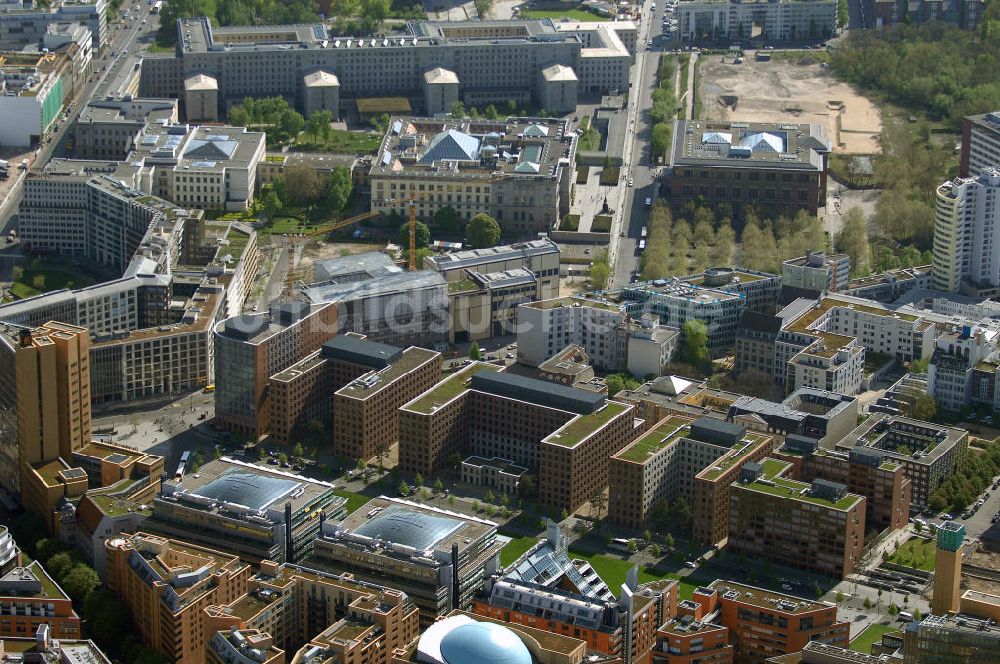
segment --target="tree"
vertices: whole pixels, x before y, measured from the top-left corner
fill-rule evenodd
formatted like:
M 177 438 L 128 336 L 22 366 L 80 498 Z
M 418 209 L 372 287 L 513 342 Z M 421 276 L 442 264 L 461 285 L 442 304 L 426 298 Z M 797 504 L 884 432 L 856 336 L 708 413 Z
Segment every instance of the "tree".
M 443 482 L 440 478 L 436 478 L 434 485 L 434 489 L 435 493 L 439 493 L 443 492 L 444 488 Z
M 835 600 L 838 605 L 842 603 L 844 600 L 844 595 L 842 591 L 838 590 L 835 596 Z
M 288 456 L 285 452 L 281 452 L 278 456 L 279 463 L 283 466 L 288 463 Z
M 525 474 L 521 476 L 518 486 L 518 493 L 521 498 L 529 498 L 534 496 L 536 485 L 536 481 L 534 476 L 530 474 Z
M 924 421 L 933 421 L 937 413 L 937 405 L 935 399 L 930 395 L 926 393 L 919 394 L 910 407 L 910 415 L 912 418 Z
M 259 460 L 263 462 L 264 461 L 266 460 L 267 456 L 266 452 L 264 448 L 260 448 L 259 451 Z
M 417 248 L 423 248 L 429 246 L 431 236 L 429 227 L 422 222 L 417 221 L 415 224 L 415 244 Z M 400 226 L 399 235 L 399 244 L 403 247 L 409 247 L 410 239 L 409 223 L 405 222 Z
M 469 358 L 472 360 L 477 361 L 482 359 L 482 352 L 479 345 L 477 341 L 473 341 L 470 346 L 469 354 Z
M 460 221 L 459 215 L 456 209 L 451 206 L 444 206 L 436 211 L 433 218 L 433 222 L 434 226 L 443 231 L 448 232 L 453 232 L 458 230 Z
M 474 513 L 478 513 L 481 509 L 481 505 L 479 501 L 477 500 L 473 500 L 471 504 L 472 510 L 473 508 Z
M 330 126 L 333 120 L 333 114 L 327 110 L 317 110 L 312 113 L 305 122 L 306 133 L 311 134 L 315 142 L 321 138 L 326 142 L 330 133 Z
M 464 104 L 460 101 L 455 101 L 452 105 L 449 111 L 450 115 L 459 118 L 464 118 L 466 115 L 466 110 Z
M 360 12 L 362 17 L 371 30 L 377 30 L 384 20 L 388 17 L 391 8 L 391 4 L 390 0 L 360 0 Z
M 913 611 L 912 612 L 914 622 L 920 622 L 922 619 L 922 614 L 919 609 L 915 607 Z
M 62 578 L 66 573 L 70 571 L 74 564 L 73 560 L 69 553 L 64 551 L 56 554 L 47 560 L 44 566 L 51 576 L 57 580 Z
M 867 596 L 864 600 L 863 605 L 866 610 L 870 610 L 873 606 L 871 600 Z
M 661 549 L 659 545 L 653 542 L 649 549 L 650 555 L 655 558 L 659 558 L 661 555 Z
M 589 500 L 592 509 L 596 514 L 598 519 L 600 518 L 601 514 L 607 506 L 607 496 L 602 488 L 595 493 Z
M 416 473 L 414 477 L 414 483 L 417 488 L 423 487 L 424 483 L 424 479 L 420 473 Z
M 353 184 L 350 171 L 346 166 L 337 166 L 331 172 L 327 187 L 326 197 L 327 203 L 332 210 L 336 212 L 341 212 L 346 208 L 350 200 L 353 190 Z
M 401 481 L 398 487 L 398 491 L 401 496 L 407 496 L 410 494 L 411 490 L 410 486 L 404 481 Z
M 867 221 L 862 210 L 858 207 L 851 207 L 844 216 L 844 225 L 837 239 L 837 248 L 850 256 L 852 273 L 863 275 L 868 272 L 870 260 L 870 250 Z
M 314 169 L 304 164 L 293 164 L 285 167 L 285 181 L 290 199 L 295 203 L 306 204 L 315 202 L 322 196 L 324 189 L 324 184 Z
M 479 213 L 472 218 L 469 222 L 466 229 L 466 234 L 470 244 L 474 248 L 487 248 L 496 246 L 499 242 L 501 234 L 501 230 L 495 219 L 484 213 Z
M 484 497 L 485 502 L 492 504 L 495 500 L 495 495 L 492 490 L 493 489 L 488 489 Z
M 300 459 L 304 456 L 305 452 L 304 448 L 301 442 L 297 442 L 293 449 L 293 456 Z
M 643 540 L 647 542 L 647 543 L 652 541 L 653 537 L 652 533 L 648 528 L 644 530 L 643 529 L 642 536 Z
M 293 109 L 288 109 L 280 114 L 277 124 L 278 131 L 281 136 L 289 138 L 295 138 L 302 130 L 305 124 L 305 121 L 302 115 Z
M 215 447 L 213 450 L 213 459 L 217 460 L 221 458 L 222 456 L 222 451 L 219 447 Z
M 36 274 L 32 280 L 32 285 L 34 289 L 40 291 L 44 291 L 46 287 L 46 276 L 43 274 Z
M 638 550 L 638 546 L 637 542 L 633 539 L 629 539 L 628 545 L 628 549 L 630 553 L 635 554 Z
M 268 221 L 272 221 L 280 210 L 282 209 L 283 205 L 277 193 L 272 190 L 265 195 L 263 202 L 263 212 L 265 217 Z
M 664 542 L 666 546 L 672 549 L 675 545 L 674 537 L 671 533 L 667 533 L 664 539 Z
M 100 580 L 96 572 L 91 568 L 84 564 L 77 564 L 68 572 L 64 575 L 60 581 L 60 585 L 73 600 L 79 604 L 84 604 L 87 598 L 96 587 L 100 584 Z
M 710 357 L 708 349 L 708 332 L 706 324 L 699 319 L 692 318 L 685 321 L 682 327 L 682 344 L 678 350 L 679 360 L 698 366 L 707 363 Z
M 922 524 L 918 521 L 914 521 L 914 526 L 915 532 L 919 533 L 918 534 L 922 532 L 923 528 Z
M 361 473 L 367 469 L 367 465 L 364 459 L 358 458 L 356 462 L 355 468 L 356 472 Z

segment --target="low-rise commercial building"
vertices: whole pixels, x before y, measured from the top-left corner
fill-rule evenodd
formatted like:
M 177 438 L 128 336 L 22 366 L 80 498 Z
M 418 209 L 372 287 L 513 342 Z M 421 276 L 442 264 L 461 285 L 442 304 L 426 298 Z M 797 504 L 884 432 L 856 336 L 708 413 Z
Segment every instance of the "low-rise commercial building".
M 431 219 L 438 210 L 447 207 L 453 208 L 464 223 L 480 212 L 494 217 L 505 234 L 518 235 L 546 231 L 569 210 L 576 139 L 565 120 L 510 118 L 506 120 L 403 118 L 392 121 L 369 174 L 371 185 L 371 209 L 406 216 L 406 205 L 414 205 L 418 218 Z
M 195 474 L 164 482 L 161 493 L 153 502 L 153 517 L 143 525 L 150 531 L 208 546 L 226 541 L 227 550 L 254 564 L 264 560 L 295 562 L 301 560 L 311 551 L 324 519 L 339 519 L 345 512 L 346 499 L 334 495 L 332 484 L 223 457 L 205 464 Z
M 632 406 L 609 400 L 601 394 L 498 371 L 495 365 L 475 363 L 450 376 L 400 409 L 400 433 L 399 464 L 402 469 L 429 477 L 445 465 L 452 454 L 469 453 L 487 458 L 500 457 L 537 472 L 540 502 L 569 511 L 577 509 L 608 484 L 608 459 L 631 441 L 637 431 Z
M 698 199 L 713 204 L 728 204 L 736 211 L 750 205 L 778 214 L 794 214 L 801 209 L 813 214 L 826 205 L 827 158 L 831 148 L 819 124 L 710 122 L 695 120 L 681 120 L 676 134 L 685 138 L 676 142 L 672 159 L 673 167 L 668 183 L 672 205 L 681 206 L 684 202 Z M 768 3 L 767 8 L 828 6 L 835 12 L 835 3 L 824 0 L 820 2 L 788 2 Z M 715 4 L 719 9 L 764 7 L 762 3 L 740 4 L 729 2 Z M 678 13 L 683 16 L 689 10 L 685 5 L 698 6 L 699 2 L 684 2 Z
M 133 626 L 146 645 L 162 653 L 178 664 L 198 664 L 204 661 L 205 635 L 205 608 L 214 604 L 225 603 L 247 592 L 251 568 L 236 556 L 182 541 L 163 538 L 144 533 L 107 539 L 108 560 L 107 587 L 121 597 L 131 613 Z
M 871 448 L 884 452 L 886 461 L 901 465 L 906 475 L 912 482 L 912 502 L 915 507 L 925 508 L 931 496 L 938 486 L 958 468 L 968 452 L 968 432 L 962 429 L 881 413 L 874 413 L 836 445 L 837 450 L 849 453 L 860 448 Z
M 376 584 L 386 584 L 405 593 L 419 609 L 421 625 L 425 626 L 454 609 L 469 609 L 473 597 L 480 592 L 486 577 L 498 567 L 501 544 L 496 537 L 496 523 L 404 500 L 381 497 L 374 499 L 339 523 L 325 521 L 309 561 L 316 568 L 352 574 L 355 579 Z
M 47 628 L 52 637 L 60 639 L 79 639 L 81 635 L 81 622 L 72 605 L 72 601 L 36 560 L 24 567 L 15 567 L 0 578 L 0 638 L 33 636 L 41 628 Z
M 728 547 L 731 552 L 756 559 L 763 558 L 785 565 L 836 578 L 846 578 L 860 562 L 865 542 L 866 498 L 849 492 L 847 485 L 822 479 L 813 480 L 811 485 L 785 478 L 791 464 L 773 459 L 766 459 L 761 463 L 745 463 L 739 470 L 739 481 L 732 486 Z

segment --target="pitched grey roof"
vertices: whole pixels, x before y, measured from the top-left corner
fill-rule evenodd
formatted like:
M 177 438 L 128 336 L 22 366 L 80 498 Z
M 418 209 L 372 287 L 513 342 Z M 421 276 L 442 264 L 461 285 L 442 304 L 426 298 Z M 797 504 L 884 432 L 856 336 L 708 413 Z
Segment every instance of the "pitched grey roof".
M 450 129 L 436 135 L 430 142 L 426 151 L 419 161 L 423 164 L 427 164 L 442 160 L 457 161 L 476 161 L 479 157 L 480 142 L 478 138 L 454 129 Z

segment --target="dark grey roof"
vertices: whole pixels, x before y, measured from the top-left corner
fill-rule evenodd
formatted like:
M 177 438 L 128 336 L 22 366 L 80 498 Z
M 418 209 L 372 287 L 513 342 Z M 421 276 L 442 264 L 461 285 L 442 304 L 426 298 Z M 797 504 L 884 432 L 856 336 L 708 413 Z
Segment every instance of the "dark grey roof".
M 745 311 L 740 318 L 739 329 L 748 329 L 766 333 L 776 335 L 780 332 L 782 321 L 779 317 L 752 311 Z
M 814 479 L 811 484 L 810 494 L 833 501 L 839 500 L 847 493 L 848 489 L 846 485 L 828 480 L 822 479 Z
M 819 449 L 819 441 L 815 438 L 798 434 L 789 434 L 785 436 L 784 447 L 803 454 L 813 454 Z
M 402 349 L 387 344 L 371 341 L 352 335 L 339 335 L 325 342 L 322 347 L 322 356 L 368 366 L 374 368 L 384 368 L 399 358 L 402 354 Z
M 864 446 L 858 446 L 851 449 L 849 453 L 849 458 L 853 461 L 870 466 L 878 466 L 882 464 L 886 456 L 885 450 Z
M 552 408 L 571 411 L 580 414 L 587 414 L 597 411 L 606 401 L 604 395 L 597 393 L 550 382 L 502 372 L 480 372 L 473 375 L 470 385 L 471 389 L 520 400 Z
M 817 300 L 822 296 L 822 291 L 783 285 L 779 293 L 778 302 L 778 306 L 784 306 L 793 302 L 798 299 L 806 299 Z
M 310 306 L 302 302 L 294 301 L 274 306 L 271 310 L 272 316 L 276 317 L 282 325 L 289 325 L 302 318 L 309 313 Z
M 731 446 L 741 439 L 745 434 L 745 427 L 735 423 L 708 417 L 702 417 L 692 423 L 690 436 L 692 439 L 724 445 Z
M 259 333 L 267 327 L 268 323 L 266 315 L 262 314 L 252 314 L 250 315 L 242 315 L 231 318 L 225 321 L 224 328 L 226 335 L 236 338 L 248 339 Z

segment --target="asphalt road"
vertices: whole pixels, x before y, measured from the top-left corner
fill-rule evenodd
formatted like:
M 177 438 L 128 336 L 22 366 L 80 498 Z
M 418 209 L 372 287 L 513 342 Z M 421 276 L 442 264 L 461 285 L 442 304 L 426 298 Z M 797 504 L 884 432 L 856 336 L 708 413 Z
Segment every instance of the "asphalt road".
M 661 1 L 654 10 L 650 9 L 651 1 L 644 2 L 644 18 L 639 30 L 636 49 L 636 63 L 629 96 L 628 119 L 622 185 L 630 178 L 634 180 L 634 187 L 627 187 L 617 203 L 623 211 L 619 224 L 612 228 L 612 248 L 610 257 L 613 265 L 612 284 L 617 286 L 629 281 L 631 273 L 639 265 L 636 250 L 642 227 L 648 223 L 649 210 L 644 203 L 645 197 L 651 197 L 656 169 L 650 167 L 652 125 L 649 118 L 652 93 L 656 85 L 656 76 L 661 54 L 661 23 L 665 4 Z M 647 47 L 647 41 L 652 38 L 655 46 Z

